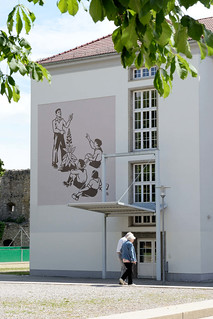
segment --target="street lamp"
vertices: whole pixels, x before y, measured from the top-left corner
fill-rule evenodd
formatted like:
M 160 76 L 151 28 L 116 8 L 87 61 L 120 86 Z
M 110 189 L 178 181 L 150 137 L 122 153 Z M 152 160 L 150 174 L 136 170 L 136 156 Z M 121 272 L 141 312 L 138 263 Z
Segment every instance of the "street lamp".
M 168 187 L 166 187 L 162 185 L 160 187 L 156 187 L 160 189 L 160 195 L 162 199 L 162 280 L 164 284 L 165 282 L 165 258 L 166 260 L 165 251 L 165 238 L 164 221 L 164 209 L 165 211 L 164 205 L 165 207 L 164 202 L 166 194 L 166 188 L 170 188 Z

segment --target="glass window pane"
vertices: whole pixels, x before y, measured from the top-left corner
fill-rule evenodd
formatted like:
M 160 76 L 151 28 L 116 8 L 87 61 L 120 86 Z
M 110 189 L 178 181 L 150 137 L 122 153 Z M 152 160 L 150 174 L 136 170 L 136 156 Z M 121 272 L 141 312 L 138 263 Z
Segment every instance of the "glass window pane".
M 143 68 L 143 77 L 149 77 L 149 70 L 147 68 Z
M 156 107 L 157 105 L 157 95 L 156 90 L 152 90 L 151 93 L 151 107 Z
M 157 111 L 155 110 L 153 111 L 151 111 L 151 126 L 152 128 L 156 128 L 157 126 Z
M 141 132 L 136 132 L 135 135 L 135 149 L 141 149 Z
M 135 185 L 135 202 L 137 203 L 138 202 L 142 202 L 141 197 L 141 185 Z
M 143 185 L 143 202 L 150 202 L 150 185 Z
M 144 91 L 143 94 L 143 108 L 149 108 L 149 91 Z
M 152 185 L 152 202 L 155 202 L 155 185 Z
M 147 111 L 145 112 L 143 112 L 143 128 L 149 128 L 149 112 Z
M 152 166 L 152 181 L 155 181 L 155 164 L 150 165 Z
M 155 67 L 151 67 L 151 76 L 155 76 L 156 72 L 157 72 L 157 68 Z
M 134 123 L 135 129 L 141 129 L 141 113 L 140 112 L 136 112 L 135 115 L 135 119 Z
M 145 182 L 146 181 L 150 181 L 150 166 L 148 163 L 147 165 L 143 165 L 143 181 Z
M 150 216 L 144 216 L 144 220 L 143 218 L 144 223 L 150 223 Z
M 148 149 L 150 144 L 150 141 L 149 132 L 143 132 L 143 149 Z
M 137 78 L 141 78 L 141 69 L 134 69 L 134 74 L 133 72 L 134 75 L 135 80 Z
M 157 148 L 157 131 L 153 131 L 151 132 L 152 138 L 152 143 L 151 148 Z
M 141 173 L 142 166 L 140 165 L 135 165 L 135 174 L 134 178 L 135 182 L 141 182 L 142 179 L 141 176 L 142 178 Z
M 142 217 L 140 216 L 135 216 L 135 223 L 141 224 L 142 222 Z
M 140 241 L 139 252 L 140 258 L 139 258 L 141 263 L 151 263 L 152 261 L 152 245 L 151 241 L 142 241 L 141 243 Z
M 140 109 L 141 107 L 141 92 L 135 92 L 134 95 L 134 108 L 136 109 Z

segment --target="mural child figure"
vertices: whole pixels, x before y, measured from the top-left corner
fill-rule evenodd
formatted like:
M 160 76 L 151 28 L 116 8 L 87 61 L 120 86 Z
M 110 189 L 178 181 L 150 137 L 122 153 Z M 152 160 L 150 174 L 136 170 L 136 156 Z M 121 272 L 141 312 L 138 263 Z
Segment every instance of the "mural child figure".
M 59 156 L 59 148 L 60 150 L 61 155 L 60 158 L 62 162 L 63 156 L 64 156 L 66 152 L 65 151 L 66 146 L 64 137 L 65 131 L 66 133 L 65 128 L 68 128 L 73 118 L 73 113 L 70 115 L 67 122 L 63 119 L 62 114 L 62 112 L 60 108 L 57 108 L 55 112 L 56 117 L 55 118 L 52 122 L 52 127 L 54 135 L 54 140 L 52 154 L 52 165 L 54 168 L 58 168 Z M 62 166 L 62 165 L 63 164 L 59 165 Z
M 73 185 L 79 189 L 81 189 L 85 187 L 86 186 L 87 176 L 87 171 L 85 168 L 85 163 L 83 159 L 79 159 L 77 163 L 77 167 L 76 168 L 71 170 L 67 181 L 64 181 L 63 184 L 67 186 L 67 187 Z
M 86 164 L 89 163 L 89 165 L 95 168 L 99 168 L 101 164 L 102 156 L 103 151 L 101 147 L 102 143 L 102 141 L 101 140 L 96 138 L 94 141 L 90 138 L 89 134 L 87 132 L 86 137 L 89 143 L 91 148 L 94 150 L 93 154 L 89 153 L 86 154 L 84 159 Z
M 93 169 L 91 178 L 89 182 L 86 186 L 86 187 L 82 189 L 77 193 L 73 193 L 72 196 L 73 199 L 78 200 L 80 196 L 87 197 L 95 197 L 97 194 L 99 189 L 100 191 L 102 187 L 101 179 L 99 177 L 98 171 Z

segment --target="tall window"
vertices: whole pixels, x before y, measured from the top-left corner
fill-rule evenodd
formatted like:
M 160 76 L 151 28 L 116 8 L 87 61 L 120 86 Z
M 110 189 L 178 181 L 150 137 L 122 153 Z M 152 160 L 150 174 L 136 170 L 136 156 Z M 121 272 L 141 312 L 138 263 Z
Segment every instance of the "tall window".
M 145 202 L 150 203 L 155 202 L 155 164 L 153 163 L 148 164 L 144 163 L 145 164 L 134 164 L 133 171 L 134 169 L 134 176 L 133 174 L 134 180 L 134 202 L 137 203 Z
M 156 90 L 153 89 L 149 90 L 142 90 L 133 92 L 133 122 L 134 120 L 133 127 L 133 132 L 134 136 L 133 149 L 136 150 L 152 149 L 157 148 L 157 95 Z

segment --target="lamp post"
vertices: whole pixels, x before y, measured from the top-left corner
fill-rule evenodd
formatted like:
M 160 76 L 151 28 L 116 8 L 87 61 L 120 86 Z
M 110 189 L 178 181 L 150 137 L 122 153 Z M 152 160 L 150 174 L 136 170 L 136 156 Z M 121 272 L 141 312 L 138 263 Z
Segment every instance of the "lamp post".
M 165 248 L 165 238 L 164 221 L 164 214 L 165 208 L 164 208 L 166 192 L 166 188 L 170 188 L 171 187 L 166 187 L 162 185 L 159 187 L 155 187 L 160 189 L 160 195 L 162 199 L 162 278 L 163 284 L 165 281 L 165 261 L 166 257 Z
M 164 222 L 164 200 L 166 195 L 165 191 L 165 187 L 163 186 L 160 187 L 161 192 L 160 195 L 162 199 L 162 280 L 164 284 L 165 282 L 165 239 Z

